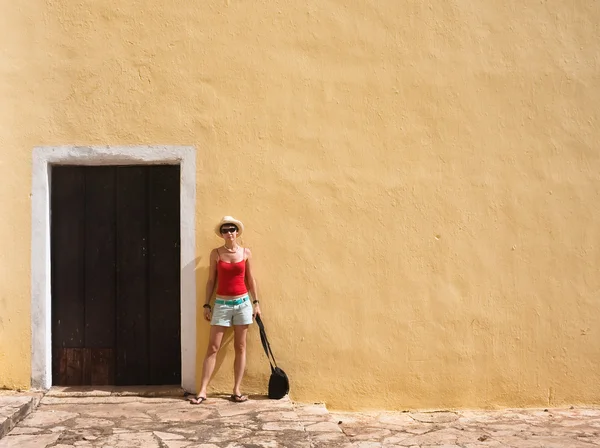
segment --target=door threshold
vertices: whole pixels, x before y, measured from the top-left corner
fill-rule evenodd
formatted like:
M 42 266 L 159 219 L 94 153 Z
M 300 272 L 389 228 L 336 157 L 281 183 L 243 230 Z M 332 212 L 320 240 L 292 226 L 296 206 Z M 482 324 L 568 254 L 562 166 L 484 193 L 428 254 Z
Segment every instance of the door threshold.
M 52 386 L 45 395 L 48 397 L 107 397 L 111 396 L 118 397 L 136 396 L 147 397 L 183 397 L 184 391 L 180 385 L 171 385 L 149 386 L 145 385 L 137 386 L 112 386 Z

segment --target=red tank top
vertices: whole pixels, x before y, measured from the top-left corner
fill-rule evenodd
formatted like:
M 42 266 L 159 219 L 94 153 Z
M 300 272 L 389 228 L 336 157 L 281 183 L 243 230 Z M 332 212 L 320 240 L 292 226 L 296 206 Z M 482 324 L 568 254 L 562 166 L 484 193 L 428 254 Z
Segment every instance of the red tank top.
M 245 269 L 246 265 L 245 254 L 245 248 L 244 251 L 244 260 L 236 263 L 230 263 L 220 260 L 220 255 L 218 252 L 219 258 L 217 265 L 217 295 L 222 296 L 236 296 L 244 294 L 248 292 L 245 282 Z

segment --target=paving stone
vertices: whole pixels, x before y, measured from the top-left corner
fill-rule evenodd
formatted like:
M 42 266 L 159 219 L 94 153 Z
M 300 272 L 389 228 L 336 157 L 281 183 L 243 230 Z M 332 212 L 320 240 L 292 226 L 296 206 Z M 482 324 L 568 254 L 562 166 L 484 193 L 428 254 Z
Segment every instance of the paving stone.
M 98 446 L 110 445 L 115 447 L 140 448 L 161 448 L 160 444 L 157 438 L 155 438 L 152 432 L 136 432 L 130 433 L 115 434 L 101 439 L 102 444 Z
M 247 446 L 266 448 L 277 448 L 281 446 L 279 442 L 272 436 L 271 437 L 259 436 L 251 436 L 243 439 L 243 444 Z
M 238 415 L 240 416 L 235 416 L 223 418 L 212 418 L 203 420 L 203 423 L 208 425 L 212 427 L 222 425 L 225 420 L 227 425 L 233 427 L 241 427 L 256 430 L 260 429 L 260 425 L 257 419 L 256 423 L 251 415 Z
M 461 446 L 452 444 L 453 445 L 443 444 L 441 445 L 425 445 L 420 447 L 423 448 L 462 448 Z
M 351 425 L 339 425 L 341 430 L 349 437 L 365 436 L 376 438 L 383 431 L 387 431 L 387 434 L 391 433 L 391 431 L 385 428 L 375 427 L 365 424 L 363 425 L 353 424 Z
M 423 434 L 419 435 L 415 435 L 411 438 L 406 439 L 401 443 L 404 445 L 416 445 L 423 446 L 421 445 L 452 444 L 456 444 L 458 437 L 456 430 L 440 429 L 441 430 L 436 430 Z
M 58 440 L 60 434 L 22 435 L 9 435 L 0 440 L 0 448 L 45 448 Z
M 480 423 L 493 422 L 497 422 L 501 419 L 498 417 L 502 414 L 497 411 L 491 411 L 477 412 L 468 410 L 464 410 L 460 412 L 459 420 L 458 418 L 457 422 L 471 423 L 475 424 Z
M 233 441 L 242 439 L 250 435 L 253 432 L 249 429 L 239 428 L 232 428 L 224 427 L 222 428 L 218 428 L 212 431 L 209 436 L 207 442 L 214 443 Z
M 94 418 L 76 418 L 73 423 L 76 427 L 81 428 L 88 428 L 101 427 L 114 426 L 114 422 L 110 420 L 106 419 Z
M 351 442 L 343 445 L 344 448 L 380 448 L 383 446 L 381 442 L 365 441 L 360 441 L 356 442 Z
M 327 408 L 322 404 L 315 404 L 311 405 L 294 405 L 294 409 L 299 416 L 309 415 L 313 416 L 314 415 L 329 415 Z
M 157 431 L 155 431 L 152 433 L 163 441 L 170 440 L 179 440 L 184 439 L 184 436 L 179 434 L 173 433 L 168 433 Z
M 194 406 L 190 405 L 186 408 L 181 408 L 157 412 L 154 413 L 155 417 L 160 421 L 173 422 L 197 422 L 202 421 L 216 414 L 216 410 L 212 409 L 202 408 L 202 405 Z
M 115 423 L 117 425 L 124 429 L 139 431 L 148 430 L 154 430 L 157 423 L 150 419 L 143 419 L 135 418 L 129 419 L 121 418 L 119 419 L 112 419 Z
M 154 386 L 150 388 L 146 386 L 79 386 L 76 388 L 69 386 L 54 386 L 47 392 L 46 396 L 57 398 L 68 398 L 79 397 L 83 398 L 96 397 L 145 397 L 174 397 L 183 395 L 183 389 L 178 386 L 165 385 L 167 386 Z
M 464 448 L 505 448 L 509 446 L 494 440 L 489 440 L 489 441 L 473 443 L 468 443 L 463 445 Z
M 288 430 L 282 431 L 279 433 L 273 431 L 258 429 L 260 430 L 253 431 L 252 436 L 263 437 L 270 439 L 272 439 L 280 436 L 283 437 L 290 437 L 297 433 L 297 431 L 292 430 Z
M 14 395 L 16 396 L 1 396 L 0 405 L 0 418 L 5 418 L 11 415 L 16 409 L 26 405 L 34 399 L 30 396 Z
M 528 439 L 526 438 L 522 438 L 514 436 L 508 436 L 504 437 L 500 437 L 496 439 L 492 439 L 501 443 L 506 446 L 516 447 L 521 448 L 543 448 L 539 440 Z
M 51 398 L 83 397 L 89 398 L 91 397 L 110 396 L 113 388 L 112 386 L 81 386 L 77 388 L 77 390 L 68 386 L 55 386 L 50 389 L 46 395 L 46 397 Z
M 118 434 L 136 432 L 132 429 L 124 428 L 113 428 L 112 433 L 114 434 Z
M 600 409 L 582 409 L 580 410 L 576 410 L 572 413 L 577 416 L 594 417 L 600 417 Z
M 281 448 L 315 448 L 311 444 L 310 440 L 307 436 L 300 433 L 296 433 L 296 437 L 284 436 L 277 439 L 278 443 Z M 248 448 L 245 444 L 243 448 Z
M 314 423 L 325 422 L 333 422 L 337 425 L 337 421 L 333 421 L 328 415 L 314 415 L 310 416 L 308 415 L 304 415 L 302 416 L 298 416 L 297 420 L 301 422 L 306 425 L 309 425 Z
M 133 406 L 129 403 L 119 404 L 121 405 L 101 404 L 97 405 L 94 410 L 86 411 L 86 415 L 90 417 L 94 417 L 110 419 L 119 418 L 125 418 L 131 421 L 135 419 L 148 419 L 152 418 L 146 413 L 140 410 L 138 406 Z
M 413 435 L 408 433 L 397 433 L 383 439 L 383 445 L 387 447 L 388 446 L 397 445 L 406 440 L 412 437 L 413 437 Z
M 430 426 L 431 425 L 425 426 L 420 426 L 413 424 L 412 425 L 404 427 L 403 429 L 408 433 L 415 435 L 419 435 L 427 433 L 435 429 Z
M 367 440 L 376 441 L 382 441 L 393 433 L 389 429 L 381 428 L 367 428 L 369 431 L 354 435 L 352 438 L 353 441 Z
M 209 401 L 199 406 L 191 405 L 180 397 L 154 397 L 114 396 L 111 391 L 111 396 L 81 397 L 44 397 L 37 409 L 0 441 L 0 448 L 11 446 L 28 448 L 33 447 L 71 448 L 75 447 L 106 448 L 200 448 L 271 448 L 410 447 L 434 447 L 492 448 L 507 447 L 530 448 L 590 448 L 600 445 L 600 409 L 592 408 L 562 409 L 514 409 L 487 411 L 427 412 L 371 412 L 359 413 L 329 412 L 322 404 L 294 404 L 288 398 L 281 400 L 252 399 L 245 403 L 233 403 L 225 397 L 211 396 Z M 9 409 L 2 401 L 0 393 L 0 409 Z M 3 402 L 13 404 L 20 402 L 13 399 Z
M 331 422 L 321 422 L 312 424 L 305 427 L 305 430 L 309 432 L 342 432 L 338 424 Z
M 379 416 L 378 420 L 381 424 L 386 425 L 386 427 L 390 426 L 399 427 L 405 427 L 406 425 L 410 425 L 414 424 L 414 419 L 407 413 L 399 413 L 401 414 L 396 413 L 392 414 L 384 413 Z
M 265 431 L 305 431 L 304 426 L 299 422 L 285 422 L 271 422 L 265 423 L 261 428 Z
M 348 438 L 341 432 L 324 432 L 320 433 L 310 433 L 310 439 L 315 442 L 315 444 L 321 443 L 322 444 L 326 442 L 345 442 Z
M 190 441 L 180 441 L 166 440 L 162 442 L 168 448 L 184 448 L 189 446 L 193 443 Z
M 192 428 L 186 428 L 176 427 L 172 427 L 173 430 L 179 432 L 177 433 L 190 434 L 196 433 L 198 429 L 196 427 Z
M 73 418 L 78 417 L 78 414 L 70 412 L 56 410 L 50 410 L 46 411 L 42 410 L 38 410 L 24 419 L 21 423 L 22 426 L 37 427 L 49 427 Z
M 113 404 L 138 403 L 141 401 L 147 404 L 151 403 L 155 405 L 163 403 L 171 404 L 184 402 L 183 399 L 170 397 L 157 397 L 121 396 L 99 396 L 101 397 L 92 396 L 68 397 L 70 396 L 60 397 L 46 395 L 41 399 L 40 404 L 45 405 L 62 405 L 71 407 L 73 406 L 95 404 Z
M 262 421 L 268 422 L 269 421 L 298 421 L 299 417 L 297 413 L 293 411 L 270 411 L 268 412 L 262 412 L 257 414 L 257 418 Z
M 361 414 L 353 413 L 330 412 L 330 417 L 331 421 L 339 422 L 350 425 L 355 424 L 362 424 L 362 421 L 366 418 Z M 373 416 L 366 419 L 369 420 L 373 419 Z
M 459 417 L 456 413 L 450 412 L 432 412 L 430 413 L 410 413 L 410 416 L 415 420 L 419 422 L 426 423 L 446 423 L 456 421 Z
M 218 413 L 220 417 L 228 417 L 242 415 L 246 415 L 256 410 L 253 406 L 248 406 L 244 403 L 240 403 L 238 406 L 234 407 L 219 408 Z
M 509 435 L 527 430 L 532 427 L 525 423 L 508 424 L 506 423 L 497 423 L 493 424 L 486 425 L 486 429 L 494 433 L 494 435 L 500 435 L 504 434 Z
M 11 432 L 12 435 L 36 434 L 42 432 L 44 432 L 44 429 L 38 428 L 19 427 L 15 427 Z
M 457 439 L 456 443 L 459 445 L 463 445 L 471 443 L 476 443 L 481 442 L 481 439 L 492 440 L 493 438 L 483 430 L 479 429 L 474 431 L 462 431 L 457 433 Z

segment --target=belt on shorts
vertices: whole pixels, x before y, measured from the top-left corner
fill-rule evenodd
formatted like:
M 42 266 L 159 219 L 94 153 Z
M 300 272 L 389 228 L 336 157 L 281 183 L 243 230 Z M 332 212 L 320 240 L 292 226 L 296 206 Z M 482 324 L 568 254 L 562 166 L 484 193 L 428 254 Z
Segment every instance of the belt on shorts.
M 216 299 L 215 302 L 217 304 L 233 306 L 234 305 L 238 305 L 243 303 L 249 300 L 249 299 L 250 298 L 247 296 L 237 299 L 229 300 Z

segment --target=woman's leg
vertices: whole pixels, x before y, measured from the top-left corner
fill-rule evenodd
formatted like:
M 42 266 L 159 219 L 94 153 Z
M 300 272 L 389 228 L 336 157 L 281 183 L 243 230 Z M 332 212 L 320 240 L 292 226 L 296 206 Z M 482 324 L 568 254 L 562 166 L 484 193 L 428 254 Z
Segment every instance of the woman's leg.
M 234 347 L 235 351 L 234 372 L 234 386 L 233 391 L 234 399 L 238 397 L 237 401 L 245 401 L 246 397 L 242 397 L 241 390 L 241 385 L 244 373 L 246 362 L 246 340 L 248 325 L 234 325 Z
M 203 364 L 201 383 L 201 387 L 196 397 L 202 397 L 206 398 L 207 388 L 215 367 L 217 353 L 221 345 L 222 339 L 227 327 L 214 325 L 210 329 L 209 341 L 205 358 Z

